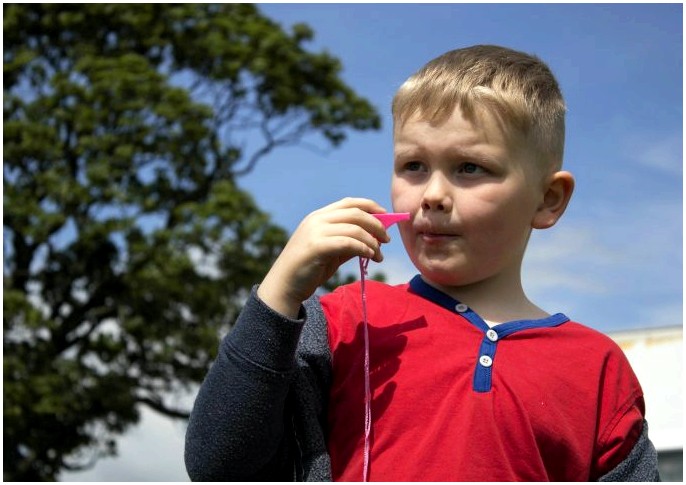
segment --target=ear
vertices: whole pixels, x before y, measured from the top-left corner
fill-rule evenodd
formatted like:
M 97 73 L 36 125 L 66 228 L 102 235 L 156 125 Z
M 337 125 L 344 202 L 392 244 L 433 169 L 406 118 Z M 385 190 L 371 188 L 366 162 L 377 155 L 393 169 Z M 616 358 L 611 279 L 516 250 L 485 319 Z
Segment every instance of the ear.
M 564 171 L 559 171 L 552 174 L 548 179 L 544 188 L 543 200 L 537 210 L 532 221 L 532 227 L 535 229 L 545 229 L 553 226 L 560 218 L 563 214 L 571 198 L 574 188 L 575 182 L 571 173 Z

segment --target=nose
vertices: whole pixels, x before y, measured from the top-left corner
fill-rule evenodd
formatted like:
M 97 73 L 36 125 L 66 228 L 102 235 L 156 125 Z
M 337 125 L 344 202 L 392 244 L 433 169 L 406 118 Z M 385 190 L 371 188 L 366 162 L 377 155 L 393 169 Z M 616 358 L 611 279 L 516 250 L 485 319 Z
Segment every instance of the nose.
M 421 204 L 422 210 L 426 211 L 443 212 L 450 213 L 453 208 L 453 201 L 449 187 L 449 183 L 440 172 L 435 172 L 427 182 L 423 195 Z

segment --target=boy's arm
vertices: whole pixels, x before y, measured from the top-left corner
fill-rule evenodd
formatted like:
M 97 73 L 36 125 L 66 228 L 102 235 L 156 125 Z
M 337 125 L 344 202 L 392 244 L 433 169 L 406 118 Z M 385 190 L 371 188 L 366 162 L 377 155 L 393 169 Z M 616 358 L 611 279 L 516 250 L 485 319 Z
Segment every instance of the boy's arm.
M 370 214 L 386 211 L 372 200 L 347 198 L 313 212 L 302 221 L 257 290 L 253 293 L 233 330 L 223 341 L 218 358 L 202 386 L 193 409 L 186 438 L 186 466 L 190 477 L 195 480 L 261 480 L 280 481 L 293 478 L 293 426 L 303 429 L 312 427 L 307 423 L 292 421 L 293 413 L 287 410 L 289 393 L 303 390 L 309 377 L 293 379 L 293 375 L 306 376 L 306 372 L 296 373 L 295 353 L 305 316 L 302 304 L 324 283 L 332 276 L 341 264 L 355 256 L 368 257 L 381 262 L 380 243 L 389 240 L 383 224 Z M 299 402 L 297 406 L 306 407 L 306 403 Z M 298 359 L 300 367 L 307 363 Z
M 305 318 L 302 309 L 298 319 L 289 319 L 273 311 L 258 299 L 254 289 L 233 329 L 222 342 L 219 354 L 200 389 L 192 411 L 186 435 L 185 460 L 190 479 L 198 481 L 238 480 L 287 481 L 293 479 L 292 421 L 290 417 L 289 396 L 296 367 L 295 358 L 296 349 Z
M 624 482 L 631 481 L 660 481 L 657 465 L 657 453 L 652 443 L 648 437 L 648 425 L 645 420 L 643 423 L 643 429 L 637 442 L 627 457 L 612 470 L 606 474 L 600 477 L 599 481 L 620 481 Z

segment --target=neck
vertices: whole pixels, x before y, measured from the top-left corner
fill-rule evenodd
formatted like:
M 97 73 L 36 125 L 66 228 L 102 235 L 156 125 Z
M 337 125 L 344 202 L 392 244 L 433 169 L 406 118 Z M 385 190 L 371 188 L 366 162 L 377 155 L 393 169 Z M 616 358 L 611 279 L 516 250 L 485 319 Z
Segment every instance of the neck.
M 547 317 L 550 315 L 531 302 L 523 291 L 519 270 L 510 275 L 501 275 L 471 284 L 460 286 L 446 286 L 435 283 L 423 277 L 427 283 L 463 303 L 467 305 L 480 315 L 482 319 L 495 324 L 516 320 L 529 319 L 538 319 Z

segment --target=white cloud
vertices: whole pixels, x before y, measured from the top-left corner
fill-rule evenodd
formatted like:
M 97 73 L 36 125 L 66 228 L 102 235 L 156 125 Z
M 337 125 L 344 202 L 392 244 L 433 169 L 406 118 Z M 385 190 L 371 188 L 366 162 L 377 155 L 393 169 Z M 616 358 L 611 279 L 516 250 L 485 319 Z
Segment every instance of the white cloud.
M 648 322 L 643 327 L 661 327 L 682 326 L 684 319 L 684 309 L 681 301 L 673 301 L 659 306 L 659 311 L 655 311 L 654 306 L 647 306 L 640 308 L 637 312 L 637 321 Z
M 601 330 L 655 327 L 663 325 L 680 325 L 683 321 L 683 282 L 682 271 L 683 249 L 681 200 L 652 199 L 650 194 L 638 194 L 613 208 L 595 211 L 591 207 L 583 217 L 564 221 L 560 226 L 534 235 L 524 264 L 523 275 L 524 285 L 533 301 L 549 311 L 562 311 L 572 318 Z
M 640 136 L 635 137 L 627 142 L 628 154 L 629 159 L 639 164 L 658 169 L 670 174 L 681 174 L 683 169 L 683 140 L 681 132 L 656 138 Z
M 618 256 L 598 241 L 597 237 L 590 228 L 568 225 L 564 225 L 549 232 L 533 232 L 531 240 L 523 264 L 522 277 L 524 288 L 532 294 L 533 299 L 550 298 L 549 294 L 562 292 L 582 294 L 603 294 L 611 290 L 605 278 L 598 278 L 598 270 L 613 265 Z
M 531 278 L 529 282 L 534 286 L 544 288 L 550 286 L 547 282 L 581 290 L 579 284 L 582 280 L 587 291 L 596 292 L 604 288 L 618 290 L 631 283 L 643 286 L 649 281 L 652 287 L 665 283 L 674 284 L 674 275 L 680 272 L 682 256 L 682 212 L 681 201 L 655 201 L 648 199 L 625 203 L 622 213 L 609 213 L 590 215 L 580 220 L 569 220 L 548 231 L 534 233 L 524 264 L 525 276 L 541 276 L 540 282 Z M 561 284 L 561 280 L 569 281 Z
M 183 454 L 184 450 L 185 422 L 166 418 L 146 408 L 142 408 L 140 425 L 133 428 L 118 440 L 119 455 L 115 457 L 100 459 L 91 470 L 75 473 L 62 473 L 59 480 L 73 482 L 128 481 L 159 481 L 163 482 L 182 481 L 190 481 L 185 469 Z

